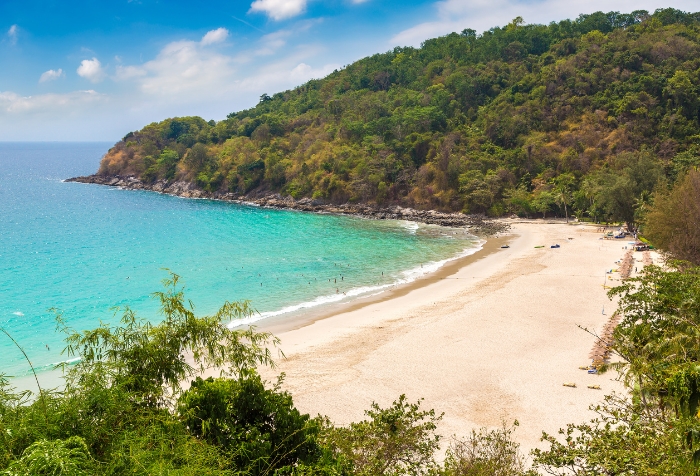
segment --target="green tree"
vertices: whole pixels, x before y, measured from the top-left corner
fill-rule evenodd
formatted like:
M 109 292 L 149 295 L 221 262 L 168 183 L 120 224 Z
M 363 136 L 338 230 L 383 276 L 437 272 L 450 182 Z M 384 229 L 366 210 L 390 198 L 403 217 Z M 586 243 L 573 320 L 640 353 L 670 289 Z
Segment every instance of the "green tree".
M 543 219 L 546 219 L 546 214 L 556 202 L 556 196 L 554 193 L 544 190 L 537 192 L 531 202 L 534 210 L 543 214 Z
M 349 461 L 352 467 L 352 474 L 360 476 L 371 476 L 427 475 L 436 468 L 434 453 L 438 449 L 440 437 L 434 432 L 443 415 L 436 415 L 434 410 L 425 411 L 420 409 L 420 401 L 414 404 L 408 403 L 405 396 L 401 395 L 389 408 L 381 408 L 374 402 L 371 409 L 365 412 L 369 418 L 360 422 L 352 423 L 347 427 L 331 427 L 326 432 L 324 443 L 338 456 Z
M 195 143 L 184 158 L 184 162 L 195 175 L 207 166 L 212 164 L 213 160 L 210 156 L 207 147 L 201 143 Z
M 322 451 L 317 441 L 319 425 L 306 414 L 302 414 L 294 407 L 291 395 L 280 390 L 281 378 L 272 389 L 266 388 L 259 375 L 251 370 L 246 370 L 236 379 L 196 379 L 178 401 L 177 409 L 180 416 L 192 433 L 223 449 L 230 455 L 235 467 L 253 475 L 266 474 L 283 469 L 288 471 L 300 464 L 311 466 L 320 459 Z
M 573 174 L 569 173 L 558 175 L 554 180 L 554 188 L 553 192 L 556 203 L 564 207 L 566 221 L 568 224 L 568 206 L 571 202 L 575 183 L 575 178 Z
M 535 476 L 534 472 L 525 471 L 524 458 L 519 449 L 519 444 L 513 441 L 512 434 L 518 423 L 516 419 L 512 427 L 505 426 L 492 430 L 481 429 L 478 431 L 472 430 L 471 434 L 465 439 L 455 439 L 447 450 L 443 468 L 440 472 L 440 476 Z
M 530 193 L 522 186 L 515 189 L 508 190 L 506 194 L 506 199 L 508 207 L 508 210 L 521 216 L 525 216 L 529 218 L 530 215 L 533 211 L 533 205 L 531 201 Z
M 624 153 L 617 156 L 609 168 L 600 171 L 591 179 L 595 182 L 594 200 L 597 206 L 609 221 L 620 221 L 625 222 L 630 230 L 635 230 L 637 207 L 642 197 L 652 192 L 662 175 L 661 167 L 648 150 L 636 153 Z
M 94 474 L 96 464 L 90 455 L 89 450 L 82 438 L 73 436 L 65 440 L 42 440 L 34 442 L 26 449 L 21 457 L 11 463 L 7 470 L 1 473 L 6 476 L 23 476 L 28 475 L 45 476 L 78 476 Z
M 700 170 L 690 170 L 668 193 L 658 192 L 654 198 L 654 203 L 646 217 L 644 228 L 644 234 L 656 245 L 670 252 L 674 257 L 692 262 L 700 266 Z
M 669 78 L 665 92 L 671 97 L 675 106 L 680 109 L 689 117 L 695 118 L 698 110 L 699 102 L 697 89 L 688 73 L 683 70 L 677 70 L 671 78 Z
M 253 328 L 232 330 L 227 327 L 228 322 L 251 315 L 253 311 L 248 302 L 226 302 L 214 315 L 197 317 L 192 304 L 185 299 L 179 276 L 171 272 L 171 277 L 163 281 L 166 290 L 152 295 L 160 302 L 163 321 L 157 325 L 138 319 L 135 312 L 127 307 L 123 313 L 120 326 L 112 327 L 105 323 L 93 330 L 78 332 L 68 329 L 60 313 L 58 319 L 63 331 L 67 333 L 65 353 L 70 357 L 79 357 L 79 364 L 66 368 L 68 387 L 81 384 L 87 375 L 102 379 L 108 385 L 123 386 L 126 390 L 140 395 L 144 405 L 165 405 L 172 394 L 176 396 L 182 391 L 181 384 L 186 378 L 192 378 L 210 368 L 220 368 L 227 375 L 234 375 L 260 364 L 274 366 L 273 356 L 268 346 L 276 346 L 279 341 L 269 333 L 258 333 Z
M 221 447 L 197 439 L 172 411 L 173 402 L 183 393 L 182 383 L 211 367 L 235 378 L 246 374 L 258 365 L 274 365 L 271 349 L 279 342 L 268 333 L 258 333 L 254 329 L 232 330 L 227 325 L 230 320 L 250 315 L 252 311 L 248 303 L 226 303 L 214 316 L 195 316 L 192 304 L 186 300 L 177 274 L 164 281 L 166 289 L 153 295 L 161 305 L 163 321 L 157 325 L 138 319 L 131 309 L 125 309 L 120 325 L 101 324 L 97 329 L 77 332 L 68 328 L 64 317 L 58 314 L 58 327 L 68 335 L 66 353 L 79 359 L 75 365 L 63 365 L 65 386 L 61 392 L 43 390 L 36 400 L 26 393 L 16 393 L 0 377 L 0 473 L 6 469 L 11 474 L 206 474 L 229 474 L 233 465 Z

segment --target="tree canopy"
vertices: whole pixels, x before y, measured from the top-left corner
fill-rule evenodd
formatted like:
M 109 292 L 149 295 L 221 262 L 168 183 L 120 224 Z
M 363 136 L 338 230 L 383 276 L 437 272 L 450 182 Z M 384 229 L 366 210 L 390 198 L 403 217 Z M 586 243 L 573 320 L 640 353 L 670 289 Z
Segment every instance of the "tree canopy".
M 629 14 L 599 12 L 545 25 L 525 24 L 521 18 L 477 35 L 472 29 L 425 41 L 419 48 L 406 47 L 371 56 L 291 90 L 263 96 L 256 107 L 232 113 L 219 123 L 192 117 L 170 118 L 126 135 L 103 159 L 99 174 L 136 175 L 145 181 L 185 180 L 211 192 L 245 194 L 254 191 L 272 191 L 333 202 L 357 201 L 502 215 L 511 212 L 526 216 L 539 214 L 575 215 L 633 222 L 635 207 L 651 194 L 657 177 L 673 181 L 684 164 L 700 162 L 700 13 L 686 13 L 669 8 L 654 12 L 636 11 Z M 640 183 L 640 166 L 648 177 Z
M 655 244 L 666 250 L 673 256 L 700 265 L 700 170 L 694 169 L 688 171 L 686 175 L 679 180 L 671 190 L 659 190 L 655 197 L 654 202 L 645 218 L 644 234 Z

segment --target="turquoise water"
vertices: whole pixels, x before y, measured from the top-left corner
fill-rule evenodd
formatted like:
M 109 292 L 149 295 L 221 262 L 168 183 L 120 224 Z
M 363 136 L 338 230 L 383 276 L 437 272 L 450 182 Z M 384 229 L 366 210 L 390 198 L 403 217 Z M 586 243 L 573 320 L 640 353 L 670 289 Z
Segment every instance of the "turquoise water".
M 143 317 L 158 320 L 157 307 L 149 293 L 159 290 L 167 267 L 184 278 L 188 296 L 201 314 L 215 311 L 225 300 L 249 299 L 260 314 L 256 319 L 271 315 L 300 313 L 311 307 L 381 291 L 395 283 L 408 281 L 438 267 L 444 260 L 477 248 L 476 239 L 460 231 L 399 221 L 383 221 L 267 209 L 206 200 L 189 200 L 149 192 L 121 190 L 103 186 L 61 182 L 65 178 L 94 172 L 110 143 L 0 143 L 0 325 L 11 333 L 28 354 L 35 367 L 45 369 L 62 360 L 62 336 L 55 332 L 55 318 L 48 308 L 59 308 L 74 329 L 87 329 L 112 318 L 114 306 L 130 305 Z M 0 335 L 1 373 L 19 376 L 29 371 L 20 353 L 4 335 Z

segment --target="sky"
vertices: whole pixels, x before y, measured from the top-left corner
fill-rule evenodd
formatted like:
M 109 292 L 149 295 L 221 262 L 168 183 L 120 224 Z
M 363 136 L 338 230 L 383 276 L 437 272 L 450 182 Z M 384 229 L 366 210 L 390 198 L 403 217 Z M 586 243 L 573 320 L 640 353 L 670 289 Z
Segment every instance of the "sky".
M 290 89 L 371 54 L 385 52 L 397 46 L 418 46 L 427 39 L 470 28 L 480 32 L 508 23 L 519 15 L 528 23 L 547 23 L 600 10 L 626 12 L 671 7 L 686 11 L 700 11 L 698 0 L 405 0 L 169 0 L 0 0 L 0 141 L 117 141 L 130 131 L 169 117 L 195 115 L 219 121 L 229 113 L 256 105 L 260 96 Z

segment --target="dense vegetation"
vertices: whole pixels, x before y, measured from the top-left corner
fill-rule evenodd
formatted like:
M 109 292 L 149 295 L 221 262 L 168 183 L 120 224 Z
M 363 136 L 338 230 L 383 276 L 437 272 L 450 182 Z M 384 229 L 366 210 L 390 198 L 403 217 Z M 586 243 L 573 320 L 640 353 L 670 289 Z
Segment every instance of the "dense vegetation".
M 643 10 L 627 14 L 600 12 L 546 25 L 526 25 L 520 17 L 504 27 L 497 27 L 478 35 L 470 29 L 427 41 L 419 48 L 399 48 L 358 61 L 320 80 L 313 80 L 293 90 L 262 96 L 257 107 L 234 113 L 219 122 L 190 117 L 167 119 L 126 135 L 103 159 L 99 174 L 135 175 L 147 182 L 164 179 L 189 181 L 208 191 L 243 194 L 270 191 L 333 202 L 360 201 L 501 215 L 510 211 L 524 216 L 557 214 L 632 222 L 658 182 L 669 183 L 700 161 L 700 15 L 665 9 L 649 14 Z
M 646 235 L 653 243 L 666 250 L 674 257 L 700 265 L 700 172 L 696 167 L 679 179 L 671 190 L 662 189 L 657 192 L 653 200 L 653 204 L 645 215 L 645 224 L 644 231 Z
M 273 352 L 278 343 L 273 336 L 253 330 L 231 330 L 225 325 L 229 318 L 244 317 L 251 311 L 246 303 L 227 303 L 213 316 L 196 317 L 175 276 L 165 281 L 166 291 L 154 294 L 160 300 L 164 321 L 156 326 L 138 319 L 133 311 L 126 308 L 120 324 L 82 332 L 71 331 L 59 314 L 59 328 L 66 332 L 67 354 L 81 358 L 76 366 L 66 367 L 64 390 L 41 389 L 35 394 L 15 391 L 0 374 L 0 475 L 152 475 L 156 474 L 203 475 L 510 476 L 534 476 L 536 471 L 559 475 L 697 475 L 700 463 L 700 269 L 679 261 L 666 271 L 651 265 L 643 275 L 609 291 L 620 298 L 618 312 L 623 315 L 611 345 L 622 362 L 610 366 L 619 371 L 630 395 L 609 396 L 596 410 L 600 417 L 588 423 L 571 424 L 557 436 L 542 435 L 551 447 L 533 452 L 533 469 L 527 469 L 512 435 L 513 427 L 476 431 L 449 444 L 443 462 L 435 460 L 441 441 L 436 430 L 443 416 L 400 397 L 386 409 L 373 403 L 364 420 L 341 428 L 320 415 L 314 418 L 297 410 L 289 393 L 281 389 L 283 375 L 273 386 L 263 381 L 255 369 L 260 365 L 274 365 Z M 220 370 L 220 378 L 199 378 L 206 369 Z

